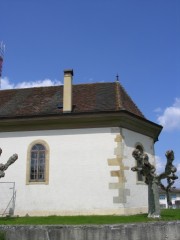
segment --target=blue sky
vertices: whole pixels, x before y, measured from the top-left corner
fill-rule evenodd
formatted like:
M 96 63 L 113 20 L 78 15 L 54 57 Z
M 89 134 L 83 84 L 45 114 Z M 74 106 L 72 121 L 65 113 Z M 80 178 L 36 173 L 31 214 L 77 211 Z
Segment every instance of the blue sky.
M 74 83 L 107 82 L 114 81 L 118 72 L 121 83 L 137 105 L 148 119 L 165 126 L 155 147 L 159 168 L 165 163 L 165 151 L 172 148 L 175 153 L 175 163 L 180 174 L 180 0 L 174 0 L 60 0 L 0 0 L 0 40 L 6 44 L 2 76 L 2 88 L 24 87 L 63 83 L 63 69 L 74 68 Z

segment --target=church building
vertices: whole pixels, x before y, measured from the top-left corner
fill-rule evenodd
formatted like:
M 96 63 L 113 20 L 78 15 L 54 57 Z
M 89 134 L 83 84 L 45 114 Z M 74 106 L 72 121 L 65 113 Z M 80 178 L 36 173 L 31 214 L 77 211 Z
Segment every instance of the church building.
M 2 90 L 0 92 L 0 146 L 3 150 L 0 162 L 5 163 L 14 153 L 18 153 L 18 160 L 6 170 L 5 177 L 0 179 L 0 214 L 6 214 L 23 216 L 27 215 L 34 216 L 63 215 L 126 215 L 147 212 L 148 202 L 147 186 L 144 182 L 143 176 L 131 171 L 131 167 L 137 164 L 131 153 L 136 147 L 148 154 L 151 164 L 155 163 L 154 145 L 162 129 L 160 125 L 148 120 L 144 116 L 118 81 L 84 84 L 73 84 L 73 70 L 64 70 L 64 85 L 57 86 Z

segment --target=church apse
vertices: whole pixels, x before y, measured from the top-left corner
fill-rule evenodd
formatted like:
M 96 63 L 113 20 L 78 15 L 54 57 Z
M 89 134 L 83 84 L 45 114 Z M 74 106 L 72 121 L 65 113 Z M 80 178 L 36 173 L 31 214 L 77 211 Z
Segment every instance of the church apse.
M 124 165 L 123 158 L 123 137 L 120 135 L 122 134 L 117 134 L 114 140 L 116 144 L 114 151 L 115 158 L 110 158 L 108 159 L 108 163 L 109 167 L 113 167 L 113 169 L 117 167 L 117 169 L 115 170 L 111 170 L 110 173 L 111 177 L 115 177 L 117 181 L 115 182 L 110 182 L 109 185 L 109 189 L 117 189 L 118 193 L 116 197 L 115 195 L 113 198 L 113 203 L 121 203 L 123 204 L 127 202 L 127 196 L 130 195 L 130 191 L 129 189 L 125 189 L 125 182 L 127 181 L 125 176 L 125 172 L 123 171 L 129 170 L 129 167 Z

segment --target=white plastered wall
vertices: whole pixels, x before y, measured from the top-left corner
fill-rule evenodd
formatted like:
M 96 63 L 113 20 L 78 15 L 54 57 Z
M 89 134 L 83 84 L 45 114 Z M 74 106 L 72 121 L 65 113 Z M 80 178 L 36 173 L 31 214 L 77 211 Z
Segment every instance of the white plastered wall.
M 136 174 L 129 169 L 135 165 L 135 161 L 132 157 L 132 152 L 137 142 L 143 144 L 145 152 L 150 156 L 150 161 L 153 161 L 153 141 L 148 137 L 125 129 L 115 128 L 95 128 L 93 129 L 50 130 L 42 131 L 36 131 L 0 133 L 0 147 L 4 150 L 0 160 L 3 164 L 14 152 L 19 155 L 17 162 L 10 166 L 6 172 L 6 176 L 0 180 L 4 182 L 15 182 L 16 186 L 16 194 L 15 215 L 53 215 L 100 214 L 122 214 L 137 213 L 147 209 L 147 185 L 137 183 Z M 44 141 L 48 144 L 50 149 L 49 170 L 49 184 L 27 185 L 26 180 L 27 149 L 30 144 L 38 139 Z M 126 180 L 124 186 L 128 191 L 125 203 L 117 203 L 112 200 L 118 195 L 118 189 L 110 188 L 110 184 L 117 181 L 116 177 L 111 177 L 111 170 L 118 169 L 118 166 L 114 167 L 108 165 L 108 159 L 113 157 L 117 154 L 115 138 L 120 135 L 123 135 L 121 150 L 123 157 L 123 162 L 130 168 L 124 172 Z
M 138 144 L 142 144 L 145 153 L 148 154 L 149 159 L 150 163 L 154 165 L 155 164 L 154 151 L 154 143 L 153 139 L 144 135 L 125 129 L 122 130 L 122 134 L 124 137 L 124 161 L 126 161 L 126 164 L 131 167 L 136 166 L 136 161 L 132 156 L 132 152 Z M 127 208 L 131 208 L 132 213 L 133 212 L 133 208 L 136 213 L 136 208 L 142 208 L 143 213 L 143 209 L 147 209 L 148 201 L 148 189 L 146 184 L 142 182 L 138 182 L 137 176 L 137 172 L 130 171 L 125 173 L 128 180 L 125 184 L 127 189 L 130 189 L 130 196 L 128 196 L 132 199 L 126 202 L 125 207 Z

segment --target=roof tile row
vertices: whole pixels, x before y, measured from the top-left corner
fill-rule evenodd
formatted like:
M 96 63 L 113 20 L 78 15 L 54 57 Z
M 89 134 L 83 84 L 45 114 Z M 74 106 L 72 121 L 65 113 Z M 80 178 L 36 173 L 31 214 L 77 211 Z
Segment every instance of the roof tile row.
M 63 86 L 58 86 L 42 87 L 21 89 L 1 90 L 0 93 L 0 118 L 6 118 L 30 116 L 38 116 L 59 114 L 63 114 Z M 111 112 L 125 110 L 132 113 L 136 115 L 145 118 L 141 112 L 124 89 L 118 82 L 111 82 L 109 83 L 99 83 L 83 84 L 73 85 L 73 109 L 72 113 L 101 112 L 105 112 L 106 111 Z

